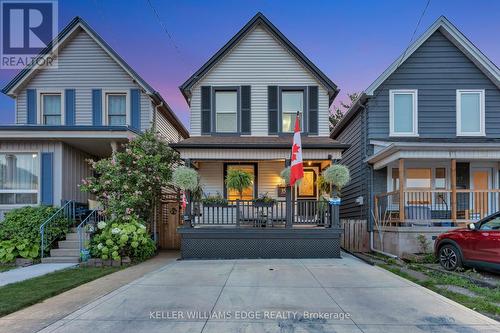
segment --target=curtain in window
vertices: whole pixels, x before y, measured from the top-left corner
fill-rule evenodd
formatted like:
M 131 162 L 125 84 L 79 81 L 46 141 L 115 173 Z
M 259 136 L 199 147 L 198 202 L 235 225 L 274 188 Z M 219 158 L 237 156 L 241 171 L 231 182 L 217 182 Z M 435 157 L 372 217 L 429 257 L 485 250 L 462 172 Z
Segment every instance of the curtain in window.
M 37 203 L 37 193 L 39 181 L 39 163 L 38 154 L 33 154 L 0 154 L 0 204 L 30 204 Z
M 43 110 L 44 124 L 49 125 L 61 125 L 61 95 L 43 95 Z
M 217 91 L 215 97 L 216 121 L 216 128 L 217 132 L 237 132 L 237 91 Z
M 108 125 L 126 125 L 126 95 L 108 95 Z

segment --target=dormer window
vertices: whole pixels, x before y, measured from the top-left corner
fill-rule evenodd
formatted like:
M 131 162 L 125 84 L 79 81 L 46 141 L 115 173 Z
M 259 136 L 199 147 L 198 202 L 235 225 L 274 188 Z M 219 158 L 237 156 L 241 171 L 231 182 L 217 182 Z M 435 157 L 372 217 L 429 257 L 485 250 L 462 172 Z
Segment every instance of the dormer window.
M 238 93 L 237 89 L 215 89 L 214 95 L 215 115 L 215 126 L 216 132 L 221 133 L 236 133 L 238 130 L 237 122 L 238 116 Z
M 417 90 L 390 90 L 389 95 L 390 130 L 390 136 L 418 136 L 418 114 L 417 99 L 418 97 Z
M 107 125 L 112 126 L 123 126 L 127 124 L 127 102 L 126 104 L 127 97 L 127 93 L 106 93 L 106 117 Z
M 456 98 L 457 112 L 457 136 L 485 136 L 485 113 L 484 90 L 457 90 Z
M 42 116 L 42 124 L 47 125 L 62 125 L 62 112 L 61 93 L 42 93 L 41 96 L 42 103 L 41 104 L 42 108 L 41 112 Z

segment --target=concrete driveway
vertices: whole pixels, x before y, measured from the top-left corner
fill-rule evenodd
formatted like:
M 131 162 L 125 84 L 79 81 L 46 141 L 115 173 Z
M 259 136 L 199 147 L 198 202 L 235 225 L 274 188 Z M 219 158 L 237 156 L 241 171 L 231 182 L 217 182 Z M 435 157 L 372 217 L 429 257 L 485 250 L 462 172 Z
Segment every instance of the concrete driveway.
M 494 321 L 432 292 L 379 268 L 371 266 L 345 254 L 343 259 L 181 261 L 175 262 L 149 274 L 93 302 L 43 330 L 42 332 L 121 332 L 256 332 L 406 332 L 459 332 L 463 333 L 482 332 L 500 332 L 500 326 Z

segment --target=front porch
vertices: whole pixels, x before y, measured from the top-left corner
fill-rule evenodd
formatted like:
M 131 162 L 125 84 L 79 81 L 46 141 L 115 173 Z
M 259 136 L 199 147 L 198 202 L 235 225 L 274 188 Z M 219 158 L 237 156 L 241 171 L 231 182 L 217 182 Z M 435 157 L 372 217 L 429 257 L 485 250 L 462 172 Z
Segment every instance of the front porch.
M 216 137 L 192 138 L 173 145 L 180 153 L 185 162 L 197 170 L 203 187 L 203 196 L 190 202 L 184 224 L 178 231 L 181 236 L 182 257 L 187 259 L 196 258 L 269 258 L 340 257 L 340 233 L 338 206 L 329 206 L 327 201 L 321 198 L 322 194 L 318 182 L 321 172 L 335 160 L 340 159 L 343 146 L 328 138 L 306 138 L 303 142 L 303 152 L 305 176 L 301 184 L 293 187 L 286 186 L 279 174 L 290 162 L 291 137 Z M 236 191 L 226 188 L 225 181 L 227 170 L 240 169 L 253 175 L 253 184 L 242 193 L 242 198 Z M 215 197 L 222 199 L 220 203 L 207 202 L 206 197 Z M 264 195 L 269 202 L 259 201 Z

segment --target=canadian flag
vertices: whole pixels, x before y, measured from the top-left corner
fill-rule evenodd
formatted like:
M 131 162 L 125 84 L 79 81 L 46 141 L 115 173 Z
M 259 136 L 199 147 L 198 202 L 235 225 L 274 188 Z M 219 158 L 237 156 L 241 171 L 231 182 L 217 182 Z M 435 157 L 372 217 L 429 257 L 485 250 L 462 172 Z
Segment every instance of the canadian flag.
M 297 116 L 295 122 L 291 159 L 290 185 L 293 186 L 299 179 L 303 178 L 304 174 L 303 168 L 302 153 L 301 139 L 300 124 L 299 115 L 297 112 Z
M 187 201 L 186 197 L 185 192 L 182 192 L 182 201 L 181 205 L 183 209 L 185 209 L 187 205 Z

